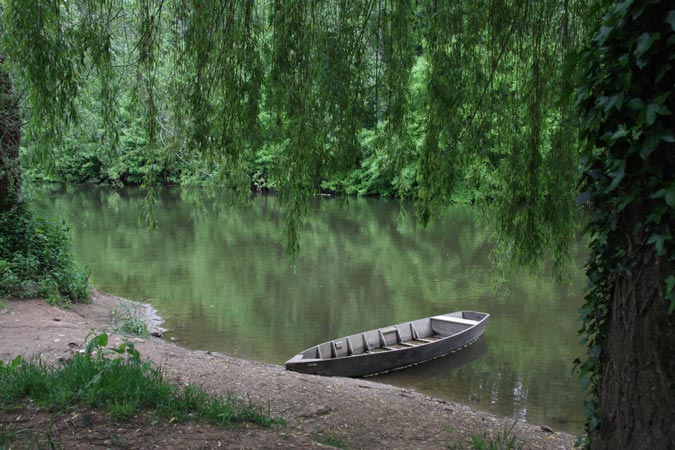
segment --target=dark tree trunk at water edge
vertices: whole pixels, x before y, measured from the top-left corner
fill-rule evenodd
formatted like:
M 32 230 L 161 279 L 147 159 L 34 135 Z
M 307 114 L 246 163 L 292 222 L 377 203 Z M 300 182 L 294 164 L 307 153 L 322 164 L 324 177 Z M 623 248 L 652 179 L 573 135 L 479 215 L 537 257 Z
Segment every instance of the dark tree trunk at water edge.
M 19 149 L 21 134 L 21 126 L 17 101 L 14 95 L 12 84 L 9 75 L 4 69 L 4 55 L 0 55 L 0 213 L 10 210 L 16 204 L 20 191 L 20 185 Z
M 607 333 L 601 358 L 602 376 L 599 403 L 602 414 L 600 426 L 592 437 L 592 449 L 635 449 L 666 450 L 675 445 L 675 426 L 671 423 L 675 417 L 675 314 L 667 314 L 669 303 L 665 297 L 663 281 L 666 276 L 673 273 L 673 267 L 669 267 L 667 257 L 658 257 L 652 245 L 644 245 L 646 238 L 640 235 L 638 224 L 646 217 L 645 205 L 635 205 L 626 215 L 626 219 L 615 232 L 617 248 L 626 249 L 626 259 L 633 262 L 616 280 L 606 326 Z
M 588 344 L 588 360 L 580 365 L 582 377 L 591 385 L 591 399 L 586 409 L 591 450 L 637 449 L 664 450 L 674 448 L 675 440 L 675 323 L 675 123 L 672 116 L 675 111 L 675 11 L 670 0 L 628 0 L 620 3 L 607 2 L 606 11 L 588 45 L 579 55 L 583 71 L 576 94 L 582 132 L 586 140 L 583 189 L 592 210 L 588 227 L 591 253 L 587 269 L 590 287 L 582 313 L 584 323 L 582 331 Z

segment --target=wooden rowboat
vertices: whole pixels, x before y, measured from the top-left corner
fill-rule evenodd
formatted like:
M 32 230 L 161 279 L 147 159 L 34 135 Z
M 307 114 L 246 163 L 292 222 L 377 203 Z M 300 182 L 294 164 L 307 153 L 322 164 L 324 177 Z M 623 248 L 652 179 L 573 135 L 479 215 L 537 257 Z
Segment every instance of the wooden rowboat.
M 332 340 L 312 347 L 296 355 L 286 362 L 286 369 L 303 373 L 332 376 L 359 377 L 399 369 L 437 358 L 464 348 L 477 340 L 484 332 L 490 314 L 470 311 L 460 311 L 403 323 Z

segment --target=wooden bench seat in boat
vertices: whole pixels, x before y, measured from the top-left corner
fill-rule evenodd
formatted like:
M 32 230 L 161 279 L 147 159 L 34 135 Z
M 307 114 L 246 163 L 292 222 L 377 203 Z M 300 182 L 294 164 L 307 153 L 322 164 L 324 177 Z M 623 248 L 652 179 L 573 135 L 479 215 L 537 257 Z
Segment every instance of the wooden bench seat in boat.
M 435 316 L 430 319 L 437 320 L 447 322 L 462 324 L 468 325 L 472 326 L 478 323 L 479 321 L 460 318 L 456 317 L 440 315 L 441 316 Z

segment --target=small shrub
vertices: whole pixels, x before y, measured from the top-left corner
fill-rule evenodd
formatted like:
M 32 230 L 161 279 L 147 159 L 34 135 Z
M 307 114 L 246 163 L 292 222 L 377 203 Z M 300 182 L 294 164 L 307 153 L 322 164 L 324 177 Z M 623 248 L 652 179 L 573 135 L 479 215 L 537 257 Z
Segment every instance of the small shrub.
M 0 298 L 14 296 L 18 297 L 39 296 L 55 303 L 87 302 L 89 298 L 88 276 L 77 269 L 74 262 L 65 225 L 46 220 L 30 209 L 23 202 L 19 202 L 13 209 L 0 214 Z

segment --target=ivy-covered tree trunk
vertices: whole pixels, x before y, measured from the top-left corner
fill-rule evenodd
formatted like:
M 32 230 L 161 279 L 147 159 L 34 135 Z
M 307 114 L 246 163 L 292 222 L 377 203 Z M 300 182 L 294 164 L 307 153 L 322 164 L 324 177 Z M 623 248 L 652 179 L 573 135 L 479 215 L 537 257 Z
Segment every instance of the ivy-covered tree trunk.
M 669 303 L 665 297 L 663 281 L 674 269 L 665 256 L 659 256 L 653 245 L 644 245 L 648 239 L 640 225 L 645 222 L 653 207 L 653 202 L 628 206 L 619 219 L 619 225 L 608 242 L 610 248 L 624 252 L 627 267 L 620 268 L 616 278 L 607 318 L 605 343 L 600 357 L 601 375 L 599 406 L 601 413 L 599 426 L 591 436 L 591 449 L 669 449 L 675 442 L 675 428 L 672 423 L 675 411 L 675 315 L 668 314 Z M 670 155 L 675 155 L 675 149 L 670 148 Z M 675 167 L 671 156 L 671 167 Z
M 21 126 L 17 101 L 13 93 L 13 88 L 9 75 L 4 69 L 4 55 L 0 55 L 0 213 L 10 210 L 15 205 L 19 195 L 20 187 L 19 148 L 21 133 Z
M 584 319 L 583 333 L 588 343 L 588 359 L 580 366 L 582 378 L 590 381 L 592 395 L 586 409 L 588 417 L 587 428 L 591 449 L 671 449 L 675 440 L 675 337 L 675 124 L 673 113 L 675 109 L 675 11 L 668 0 L 628 0 L 610 5 L 589 47 L 581 54 L 582 82 L 577 91 L 577 103 L 580 107 L 582 130 L 589 144 L 585 150 L 584 197 L 589 200 L 593 210 L 589 226 L 591 254 L 587 269 L 591 287 L 582 310 Z

